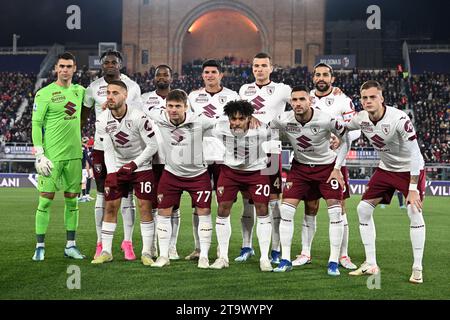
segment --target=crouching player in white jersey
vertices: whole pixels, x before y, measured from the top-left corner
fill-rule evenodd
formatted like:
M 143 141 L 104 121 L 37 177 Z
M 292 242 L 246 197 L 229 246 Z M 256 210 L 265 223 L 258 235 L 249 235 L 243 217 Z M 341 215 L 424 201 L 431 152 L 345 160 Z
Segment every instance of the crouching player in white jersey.
M 315 89 L 310 92 L 312 99 L 313 106 L 344 122 L 349 122 L 355 114 L 354 106 L 352 100 L 343 93 L 337 94 L 332 93 L 338 89 L 332 86 L 335 79 L 333 75 L 333 71 L 332 67 L 324 63 L 319 63 L 314 67 L 313 76 L 313 81 Z M 306 196 L 305 202 L 305 213 L 302 225 L 302 248 L 301 253 L 296 259 L 292 261 L 292 266 L 300 266 L 311 262 L 311 249 L 316 230 L 316 217 L 319 207 L 319 201 L 314 194 Z M 348 171 L 344 161 L 343 165 L 341 169 L 345 183 L 345 187 L 342 204 L 342 216 L 344 223 L 344 234 L 340 250 L 339 261 L 340 265 L 347 269 L 353 270 L 357 268 L 352 262 L 348 252 L 349 230 L 345 204 L 345 199 L 350 198 L 350 188 L 348 178 Z M 359 130 L 349 132 L 350 143 L 359 137 L 361 133 Z M 337 149 L 339 146 L 339 140 L 332 134 L 332 149 Z
M 84 100 L 84 106 L 88 108 L 95 108 L 95 116 L 98 120 L 101 114 L 106 109 L 104 105 L 107 99 L 106 91 L 108 83 L 113 80 L 122 80 L 127 86 L 127 104 L 136 101 L 140 102 L 141 91 L 139 85 L 125 75 L 120 73 L 120 69 L 122 65 L 122 56 L 120 52 L 111 50 L 103 53 L 101 57 L 102 69 L 103 76 L 90 84 L 86 90 L 86 94 Z M 97 189 L 97 193 L 95 207 L 95 219 L 97 235 L 97 244 L 94 258 L 98 256 L 102 251 L 101 240 L 102 220 L 104 212 L 105 203 L 104 192 L 104 186 L 106 175 L 106 169 L 104 161 L 104 148 L 102 142 L 98 136 L 95 137 L 94 149 L 92 153 L 93 157 L 94 176 Z M 121 206 L 121 211 L 123 220 L 124 238 L 120 248 L 124 251 L 126 261 L 136 259 L 133 249 L 132 242 L 132 238 L 135 216 L 135 206 L 132 195 L 122 199 Z
M 204 87 L 190 93 L 188 97 L 192 111 L 196 114 L 202 114 L 208 118 L 215 119 L 223 115 L 223 108 L 229 101 L 238 100 L 239 96 L 236 92 L 221 85 L 221 80 L 223 76 L 222 68 L 219 62 L 210 58 L 202 63 L 202 78 L 204 83 Z M 194 209 L 192 221 L 195 249 L 192 253 L 185 257 L 186 260 L 194 260 L 199 258 L 200 249 L 199 242 L 199 237 L 197 232 L 199 221 L 198 216 Z M 215 139 L 210 137 L 204 137 L 204 149 L 205 159 L 215 158 L 219 146 L 215 145 Z M 216 191 L 217 183 L 219 177 L 221 165 L 214 161 L 208 161 L 208 173 L 210 174 L 213 185 L 213 190 Z
M 107 87 L 107 105 L 108 111 L 102 113 L 96 123 L 97 134 L 102 138 L 105 149 L 105 162 L 107 169 L 107 177 L 105 183 L 105 190 L 106 206 L 102 226 L 102 253 L 92 261 L 93 265 L 112 261 L 112 242 L 117 222 L 117 215 L 122 197 L 130 197 L 129 190 L 134 188 L 138 201 L 141 220 L 141 232 L 143 245 L 141 259 L 144 266 L 153 264 L 150 252 L 153 241 L 155 228 L 152 216 L 152 206 L 156 201 L 155 191 L 153 187 L 153 174 L 151 168 L 151 160 L 158 148 L 151 120 L 137 107 L 131 107 L 125 103 L 127 96 L 127 87 L 125 83 L 119 80 L 112 80 Z
M 326 201 L 328 207 L 329 223 L 330 253 L 328 267 L 328 274 L 332 276 L 339 276 L 338 264 L 340 249 L 344 230 L 343 226 L 341 202 L 344 183 L 340 168 L 348 150 L 344 147 L 348 142 L 348 135 L 344 134 L 346 130 L 342 122 L 319 109 L 312 108 L 308 89 L 303 86 L 293 88 L 291 96 L 291 103 L 293 110 L 284 113 L 271 122 L 271 127 L 278 129 L 288 140 L 294 150 L 294 158 L 291 169 L 288 175 L 283 195 L 283 202 L 281 210 L 280 236 L 282 251 L 282 259 L 274 272 L 284 272 L 292 269 L 291 256 L 291 246 L 294 229 L 294 217 L 298 203 L 309 195 L 314 194 L 318 198 L 323 197 Z M 330 140 L 331 134 L 344 138 L 342 142 L 343 146 L 337 156 L 330 148 Z
M 228 102 L 224 108 L 224 112 L 228 119 L 219 121 L 213 131 L 213 135 L 222 142 L 225 148 L 224 164 L 222 165 L 217 185 L 218 215 L 216 221 L 216 230 L 219 248 L 220 256 L 209 268 L 220 269 L 229 267 L 228 250 L 231 234 L 230 215 L 233 204 L 239 191 L 246 192 L 254 202 L 257 218 L 257 224 L 256 231 L 261 253 L 260 260 L 260 269 L 264 272 L 273 270 L 269 257 L 269 251 L 272 228 L 272 222 L 268 210 L 270 191 L 270 180 L 267 168 L 269 161 L 267 153 L 281 153 L 281 142 L 277 150 L 267 150 L 263 148 L 271 136 L 270 128 L 266 124 L 254 129 L 250 128 L 250 123 L 254 109 L 250 102 L 241 100 Z
M 410 221 L 410 235 L 413 251 L 413 259 L 412 274 L 409 281 L 413 283 L 423 283 L 422 268 L 422 262 L 425 240 L 425 224 L 422 211 L 423 206 L 422 202 L 425 191 L 425 184 L 424 161 L 417 142 L 416 133 L 410 119 L 405 112 L 383 104 L 382 88 L 378 82 L 370 80 L 361 85 L 361 102 L 364 110 L 358 113 L 346 127 L 350 130 L 360 129 L 380 155 L 380 162 L 378 167 L 368 183 L 368 188 L 362 197 L 362 201 L 358 205 L 357 209 L 360 225 L 360 234 L 365 249 L 366 261 L 356 270 L 348 274 L 353 275 L 372 275 L 380 272 L 376 259 L 376 252 L 375 243 L 376 235 L 373 214 L 375 207 L 379 204 L 389 204 L 396 189 L 402 192 L 407 200 L 407 211 Z
M 159 182 L 157 194 L 158 206 L 158 218 L 157 231 L 160 255 L 152 267 L 162 267 L 170 264 L 169 257 L 169 246 L 172 233 L 171 217 L 174 205 L 178 205 L 183 191 L 189 192 L 199 217 L 198 231 L 200 246 L 200 255 L 197 267 L 204 269 L 209 268 L 208 252 L 211 244 L 212 228 L 210 209 L 212 189 L 206 163 L 203 157 L 202 144 L 205 131 L 212 129 L 215 121 L 201 115 L 199 116 L 187 111 L 188 107 L 187 100 L 187 94 L 181 90 L 171 90 L 166 99 L 166 109 L 159 112 L 151 112 L 152 118 L 159 129 L 164 142 L 161 147 L 165 156 L 165 167 Z

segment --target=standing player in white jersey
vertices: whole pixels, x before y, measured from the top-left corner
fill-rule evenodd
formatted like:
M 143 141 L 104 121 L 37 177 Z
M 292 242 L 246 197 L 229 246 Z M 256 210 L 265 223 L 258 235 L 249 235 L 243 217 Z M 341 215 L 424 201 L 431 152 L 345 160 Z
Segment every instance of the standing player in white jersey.
M 122 56 L 119 51 L 105 51 L 101 56 L 101 60 L 103 77 L 100 78 L 91 83 L 87 89 L 84 101 L 84 106 L 88 108 L 95 108 L 95 115 L 97 120 L 105 109 L 104 105 L 107 99 L 107 84 L 113 80 L 122 80 L 128 87 L 127 103 L 135 101 L 140 102 L 141 96 L 140 86 L 125 75 L 120 73 L 120 69 L 122 64 Z M 95 206 L 95 219 L 97 235 L 97 244 L 94 258 L 101 254 L 102 248 L 101 236 L 102 220 L 105 206 L 104 191 L 104 185 L 106 177 L 106 169 L 104 161 L 104 148 L 100 137 L 96 136 L 95 140 L 93 153 L 94 176 L 97 188 L 97 196 Z M 131 192 L 129 197 L 123 198 L 121 204 L 124 232 L 124 238 L 121 247 L 125 254 L 125 259 L 132 260 L 136 259 L 133 249 L 132 242 L 132 238 L 135 216 L 135 206 L 132 194 Z
M 166 96 L 166 109 L 151 114 L 152 118 L 159 129 L 164 142 L 161 147 L 165 155 L 165 167 L 158 186 L 157 196 L 158 204 L 158 218 L 157 231 L 160 255 L 152 267 L 162 267 L 170 264 L 169 256 L 169 245 L 172 233 L 171 216 L 174 206 L 180 203 L 180 199 L 183 191 L 189 192 L 199 217 L 199 225 L 198 230 L 200 246 L 200 255 L 197 266 L 204 269 L 209 267 L 208 252 L 211 244 L 212 226 L 210 209 L 212 189 L 206 163 L 203 156 L 202 143 L 205 131 L 212 129 L 215 121 L 202 115 L 195 115 L 191 112 L 187 112 L 188 106 L 187 94 L 181 90 L 173 90 Z
M 153 241 L 155 228 L 152 216 L 152 203 L 157 201 L 153 183 L 153 174 L 151 168 L 151 159 L 158 149 L 157 143 L 153 129 L 153 124 L 142 111 L 126 102 L 127 94 L 127 85 L 121 80 L 111 80 L 107 86 L 107 109 L 96 121 L 96 133 L 102 140 L 105 151 L 105 162 L 107 169 L 107 177 L 105 183 L 105 190 L 106 206 L 102 226 L 102 253 L 92 261 L 93 265 L 112 261 L 112 242 L 117 223 L 117 214 L 122 197 L 129 197 L 129 190 L 134 189 L 138 201 L 141 218 L 141 232 L 143 245 L 141 259 L 142 263 L 147 266 L 154 264 L 150 252 Z
M 216 230 L 220 256 L 209 268 L 216 269 L 221 269 L 229 267 L 228 252 L 229 242 L 231 235 L 230 215 L 233 204 L 239 191 L 246 191 L 254 202 L 257 216 L 257 235 L 261 253 L 260 262 L 260 270 L 264 272 L 273 271 L 269 258 L 269 250 L 271 238 L 272 224 L 268 211 L 268 206 L 270 190 L 270 176 L 262 173 L 267 167 L 269 160 L 267 152 L 263 147 L 268 141 L 271 136 L 271 132 L 269 126 L 265 124 L 255 129 L 250 128 L 250 122 L 255 108 L 247 101 L 240 100 L 228 102 L 224 109 L 227 119 L 219 121 L 212 134 L 220 140 L 225 150 L 224 165 L 222 166 L 217 186 L 218 214 L 216 221 Z M 281 142 L 277 151 L 277 153 L 281 153 Z
M 333 75 L 333 71 L 332 67 L 324 63 L 319 63 L 314 67 L 313 76 L 313 81 L 315 88 L 310 94 L 313 102 L 313 106 L 344 122 L 349 122 L 355 114 L 354 105 L 350 98 L 343 94 L 333 95 L 333 83 L 335 79 Z M 319 207 L 319 200 L 312 200 L 317 197 L 311 195 L 312 199 L 305 198 L 305 212 L 302 227 L 302 248 L 301 253 L 296 259 L 292 261 L 292 266 L 300 266 L 311 262 L 311 249 L 312 243 L 316 230 L 316 217 Z M 344 163 L 341 169 L 345 182 L 344 194 L 342 204 L 342 216 L 344 223 L 344 234 L 341 246 L 339 258 L 339 262 L 344 268 L 352 270 L 358 268 L 352 263 L 348 253 L 348 248 L 349 230 L 345 205 L 345 199 L 350 197 L 350 188 L 348 178 L 348 171 Z M 349 132 L 350 143 L 360 137 L 360 130 Z M 333 143 L 332 145 L 334 150 L 339 140 L 332 134 Z
M 291 169 L 288 175 L 285 188 L 283 192 L 283 202 L 281 212 L 280 235 L 282 250 L 282 260 L 273 272 L 284 272 L 292 269 L 291 256 L 291 247 L 294 229 L 294 216 L 300 200 L 305 200 L 307 196 L 314 195 L 315 200 L 323 197 L 326 201 L 328 207 L 329 223 L 330 253 L 328 264 L 328 274 L 335 277 L 340 274 L 338 268 L 339 252 L 344 231 L 343 226 L 341 202 L 344 183 L 340 169 L 347 153 L 348 136 L 343 122 L 316 108 L 312 108 L 308 89 L 303 86 L 293 88 L 291 103 L 293 110 L 284 113 L 271 122 L 271 127 L 280 130 L 280 135 L 284 135 L 292 146 L 294 153 L 294 158 Z M 343 146 L 337 156 L 330 148 L 330 142 L 331 134 L 343 139 Z
M 157 66 L 155 70 L 155 78 L 152 80 L 157 90 L 142 94 L 141 98 L 143 103 L 143 110 L 148 116 L 152 112 L 159 111 L 165 108 L 167 95 L 171 90 L 171 85 L 173 81 L 172 74 L 172 69 L 167 65 L 162 64 Z M 180 258 L 176 249 L 181 219 L 179 205 L 175 205 L 173 210 L 171 219 L 172 227 L 172 235 L 169 247 L 169 260 L 177 260 Z M 157 190 L 157 186 L 164 169 L 164 156 L 161 147 L 157 154 L 153 157 L 152 166 L 155 184 L 155 190 Z M 157 258 L 157 238 L 155 233 L 155 237 L 151 252 L 153 258 Z M 155 133 L 159 145 L 164 143 L 160 134 L 158 127 L 154 127 Z M 152 214 L 155 221 L 157 221 L 157 204 L 154 205 Z
M 202 114 L 211 119 L 215 119 L 223 115 L 223 109 L 227 102 L 239 99 L 239 95 L 234 91 L 222 86 L 221 81 L 223 77 L 222 67 L 216 60 L 208 59 L 202 65 L 202 75 L 204 87 L 190 93 L 188 97 L 192 111 L 196 114 Z M 192 253 L 185 257 L 186 260 L 191 260 L 198 259 L 200 251 L 198 232 L 198 215 L 194 210 L 193 217 L 193 232 L 195 244 L 195 248 Z M 205 159 L 215 158 L 217 149 L 214 147 L 215 139 L 210 137 L 205 137 L 204 140 L 207 144 L 208 148 L 204 148 Z M 213 182 L 213 190 L 215 190 L 220 172 L 220 164 L 213 162 L 207 168 Z
M 285 105 L 290 102 L 291 87 L 282 83 L 275 83 L 270 80 L 270 75 L 273 71 L 273 67 L 271 57 L 266 53 L 258 53 L 253 60 L 252 69 L 255 79 L 255 83 L 245 84 L 240 88 L 239 94 L 242 99 L 251 102 L 255 110 L 253 116 L 261 122 L 267 124 L 274 119 L 285 110 Z M 271 259 L 273 263 L 279 263 L 280 259 L 280 236 L 279 232 L 280 214 L 280 197 L 282 181 L 281 178 L 281 162 L 279 158 L 274 155 L 271 160 L 277 164 L 278 171 L 270 176 L 270 191 L 269 214 L 272 219 L 272 244 Z M 249 201 L 249 195 L 244 196 L 243 213 L 241 220 L 243 242 L 240 254 L 234 261 L 243 262 L 254 254 L 252 247 L 252 233 L 255 220 L 254 206 Z
M 357 209 L 360 225 L 360 233 L 365 250 L 366 260 L 358 269 L 349 273 L 351 275 L 370 275 L 379 273 L 379 267 L 377 267 L 375 242 L 376 236 L 373 214 L 375 207 L 379 204 L 389 204 L 396 189 L 401 191 L 406 198 L 408 216 L 410 220 L 410 235 L 413 251 L 413 259 L 412 274 L 409 281 L 416 284 L 423 282 L 422 267 L 422 262 L 425 240 L 425 224 L 422 211 L 423 207 L 422 201 L 425 193 L 425 184 L 424 161 L 419 148 L 415 131 L 411 121 L 406 113 L 393 107 L 385 106 L 381 87 L 378 82 L 371 80 L 364 83 L 361 87 L 361 102 L 364 110 L 358 113 L 346 127 L 350 130 L 356 130 L 360 129 L 380 155 L 380 162 L 378 167 L 368 183 L 368 187 L 362 197 Z

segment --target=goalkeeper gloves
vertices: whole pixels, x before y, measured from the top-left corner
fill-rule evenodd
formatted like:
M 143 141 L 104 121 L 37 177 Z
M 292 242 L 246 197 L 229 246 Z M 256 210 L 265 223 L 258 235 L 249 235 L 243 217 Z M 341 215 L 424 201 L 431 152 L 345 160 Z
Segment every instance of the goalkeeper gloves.
M 130 162 L 122 166 L 117 172 L 118 175 L 129 175 L 133 173 L 137 168 L 137 166 L 135 162 L 133 161 Z
M 44 155 L 44 151 L 42 147 L 41 146 L 37 146 L 36 148 L 35 146 L 35 158 L 36 156 L 35 166 L 38 174 L 47 177 L 51 175 L 51 172 L 53 168 L 53 165 L 51 161 Z

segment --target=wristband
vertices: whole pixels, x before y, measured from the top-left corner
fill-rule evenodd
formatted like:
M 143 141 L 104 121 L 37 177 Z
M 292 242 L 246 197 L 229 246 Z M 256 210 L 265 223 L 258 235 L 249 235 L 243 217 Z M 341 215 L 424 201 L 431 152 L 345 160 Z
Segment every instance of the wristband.
M 409 186 L 409 191 L 418 191 L 417 186 L 417 184 L 414 184 L 410 183 Z

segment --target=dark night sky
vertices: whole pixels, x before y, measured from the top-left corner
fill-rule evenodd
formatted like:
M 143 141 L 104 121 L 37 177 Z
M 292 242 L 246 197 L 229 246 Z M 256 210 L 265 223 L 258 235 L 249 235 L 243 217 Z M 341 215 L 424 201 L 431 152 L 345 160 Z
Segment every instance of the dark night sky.
M 0 19 L 0 46 L 12 46 L 12 33 L 20 34 L 19 46 L 48 45 L 55 43 L 66 43 L 95 44 L 101 41 L 106 42 L 121 42 L 122 8 L 122 0 L 39 0 L 35 1 L 25 0 L 12 0 L 10 1 L 2 1 L 2 19 Z M 438 43 L 450 43 L 450 28 L 447 23 L 446 13 L 450 11 L 450 1 L 444 0 L 412 0 L 408 1 L 394 0 L 327 0 L 327 21 L 357 19 L 367 20 L 366 8 L 372 4 L 380 5 L 383 28 L 383 21 L 392 20 L 400 20 L 402 24 L 402 37 L 420 36 L 429 38 L 429 42 Z M 81 7 L 81 30 L 67 30 L 66 25 L 66 8 L 73 3 Z

